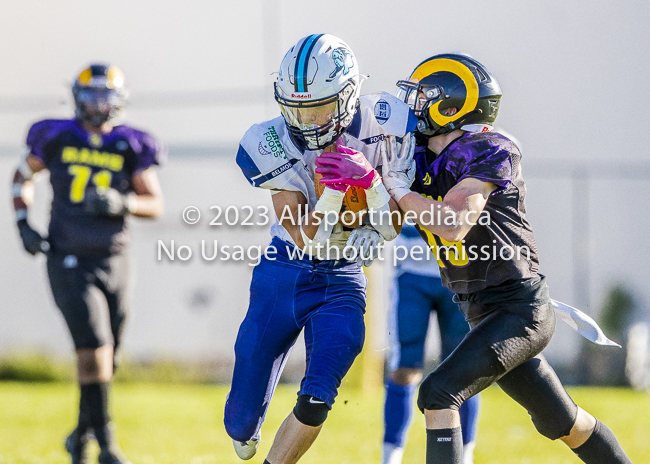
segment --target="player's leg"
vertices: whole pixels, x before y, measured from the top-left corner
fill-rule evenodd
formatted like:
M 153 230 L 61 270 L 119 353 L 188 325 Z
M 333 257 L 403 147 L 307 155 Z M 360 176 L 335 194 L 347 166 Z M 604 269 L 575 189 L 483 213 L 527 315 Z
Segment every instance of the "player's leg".
M 424 348 L 432 304 L 428 287 L 431 281 L 430 277 L 407 273 L 403 273 L 396 279 L 394 304 L 389 316 L 391 357 L 389 363 L 390 373 L 386 382 L 386 392 L 384 408 L 384 433 L 381 463 L 386 464 L 400 464 L 412 421 L 416 388 L 421 380 L 424 356 Z
M 445 360 L 461 342 L 470 329 L 469 325 L 466 321 L 464 316 L 452 299 L 454 294 L 443 286 L 440 278 L 434 277 L 431 281 L 431 287 L 435 304 L 441 340 L 441 359 Z M 463 464 L 472 464 L 477 432 L 480 407 L 480 394 L 477 394 L 463 402 L 459 410 L 463 442 Z
M 105 360 L 106 369 L 110 369 L 111 377 L 107 382 L 106 403 L 109 403 L 109 390 L 116 365 L 117 351 L 121 343 L 121 339 L 126 320 L 130 311 L 130 296 L 132 283 L 131 264 L 130 256 L 123 254 L 116 254 L 97 261 L 95 274 L 97 286 L 103 293 L 107 302 L 110 319 L 110 329 L 112 336 L 111 357 Z M 126 461 L 117 443 L 114 424 L 110 422 L 107 414 L 105 425 L 95 429 L 95 436 L 100 447 L 99 464 L 115 464 Z
M 268 464 L 295 464 L 310 447 L 318 435 L 335 400 L 341 381 L 362 349 L 365 335 L 363 315 L 365 308 L 365 295 L 366 277 L 352 264 L 350 272 L 328 273 L 314 273 L 313 278 L 314 291 L 301 292 L 299 299 L 309 300 L 321 297 L 325 298 L 311 314 L 305 314 L 306 320 L 298 319 L 299 324 L 305 323 L 305 338 L 307 357 L 307 366 L 305 376 L 302 381 L 296 405 L 279 430 L 267 458 Z M 321 280 L 321 290 L 317 288 Z
M 296 323 L 293 313 L 296 280 L 302 269 L 297 266 L 290 266 L 280 261 L 270 261 L 263 257 L 260 263 L 254 270 L 250 289 L 250 301 L 248 311 L 239 329 L 235 346 L 235 364 L 230 391 L 225 405 L 224 422 L 228 434 L 234 441 L 247 443 L 252 439 L 258 437 L 268 407 L 291 349 L 301 329 Z M 250 443 L 254 447 L 249 451 L 254 454 L 258 443 Z M 246 455 L 238 451 L 240 457 Z
M 53 254 L 48 257 L 47 265 L 50 284 L 55 302 L 63 315 L 73 339 L 77 355 L 78 379 L 80 391 L 79 418 L 77 426 L 66 441 L 66 448 L 70 453 L 74 464 L 87 462 L 85 451 L 89 431 L 99 429 L 109 422 L 108 409 L 108 385 L 112 378 L 113 347 L 106 301 L 103 294 L 94 284 L 93 264 L 79 258 L 57 254 Z
M 517 367 L 505 375 L 497 382 L 502 389 L 526 409 L 539 433 L 552 440 L 559 439 L 569 446 L 583 461 L 589 464 L 632 464 L 622 449 L 616 438 L 609 428 L 575 404 L 563 387 L 555 372 L 541 354 Z
M 521 314 L 499 310 L 493 311 L 472 329 L 447 359 L 421 383 L 418 401 L 419 409 L 424 410 L 427 430 L 427 464 L 460 464 L 462 457 L 462 436 L 458 409 L 463 402 L 496 381 L 507 372 L 537 355 L 550 342 L 555 326 L 555 317 L 549 304 L 537 307 L 528 308 Z
M 321 431 L 323 423 L 329 409 L 323 402 L 320 406 L 321 411 L 313 415 L 317 425 L 308 425 L 298 419 L 293 411 L 287 417 L 284 421 L 276 434 L 273 444 L 264 464 L 292 464 L 297 462 L 312 445 Z M 307 403 L 312 396 L 306 396 Z
M 114 349 L 113 358 L 113 373 L 119 365 L 119 349 L 121 345 L 122 337 L 123 332 L 129 317 L 131 305 L 131 297 L 133 286 L 132 260 L 130 256 L 123 254 L 111 256 L 107 262 L 108 267 L 102 275 L 103 288 L 109 307 L 111 331 L 113 338 L 113 345 Z
M 422 378 L 422 369 L 413 369 L 400 367 L 393 371 L 386 382 L 386 389 L 384 409 L 384 433 L 381 460 L 382 464 L 397 464 L 401 463 L 413 417 L 415 394 L 418 385 Z

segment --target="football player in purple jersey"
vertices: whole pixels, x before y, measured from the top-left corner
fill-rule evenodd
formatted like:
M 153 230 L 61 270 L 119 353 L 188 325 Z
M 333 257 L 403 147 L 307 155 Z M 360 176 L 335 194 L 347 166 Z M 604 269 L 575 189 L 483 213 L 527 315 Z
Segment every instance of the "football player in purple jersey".
M 400 235 L 396 239 L 393 254 L 394 271 L 388 320 L 390 356 L 387 365 L 388 373 L 385 384 L 384 429 L 381 464 L 401 464 L 413 416 L 417 387 L 422 380 L 425 357 L 425 346 L 430 319 L 435 311 L 440 341 L 440 361 L 444 360 L 462 340 L 470 328 L 453 300 L 453 293 L 442 285 L 439 265 L 427 245 L 423 243 L 415 227 L 404 224 Z M 480 406 L 480 393 L 463 402 L 459 410 L 463 442 L 463 464 L 472 464 L 478 426 Z
M 162 145 L 149 134 L 118 123 L 126 98 L 123 73 L 115 66 L 93 64 L 81 72 L 71 87 L 77 111 L 73 119 L 40 121 L 31 126 L 27 136 L 28 153 L 20 162 L 13 179 L 12 192 L 17 224 L 25 250 L 33 255 L 42 252 L 47 254 L 47 269 L 53 297 L 67 324 L 76 349 L 80 395 L 78 425 L 66 439 L 65 446 L 75 464 L 87 464 L 86 445 L 92 433 L 100 446 L 99 464 L 127 463 L 114 439 L 114 430 L 108 414 L 109 387 L 113 377 L 115 355 L 128 312 L 131 286 L 130 261 L 128 254 L 129 233 L 126 215 L 155 219 L 163 213 L 163 198 L 155 167 L 165 159 L 166 152 Z M 31 203 L 32 182 L 43 170 L 49 170 L 53 196 L 48 235 L 44 237 L 29 225 L 28 208 Z
M 520 150 L 510 139 L 491 130 L 498 111 L 502 91 L 492 73 L 477 61 L 465 55 L 445 54 L 431 57 L 417 66 L 408 81 L 398 81 L 399 95 L 414 109 L 419 120 L 416 131 L 419 141 L 413 160 L 392 153 L 389 145 L 384 152 L 384 184 L 405 213 L 414 219 L 421 235 L 438 257 L 443 284 L 455 293 L 455 300 L 472 328 L 452 354 L 424 380 L 419 389 L 418 406 L 425 414 L 427 433 L 426 464 L 460 464 L 462 457 L 462 442 L 458 409 L 463 402 L 495 382 L 512 398 L 527 409 L 537 430 L 551 440 L 560 439 L 584 462 L 592 464 L 631 463 L 610 429 L 574 403 L 541 353 L 552 337 L 555 327 L 554 303 L 550 299 L 545 277 L 538 273 L 539 259 L 532 228 L 526 218 L 525 200 L 526 188 L 522 175 Z

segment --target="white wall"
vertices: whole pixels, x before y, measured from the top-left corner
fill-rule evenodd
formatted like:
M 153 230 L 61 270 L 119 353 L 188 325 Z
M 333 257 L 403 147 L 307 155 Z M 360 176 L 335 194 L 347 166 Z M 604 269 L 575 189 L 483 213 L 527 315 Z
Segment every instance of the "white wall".
M 269 192 L 250 187 L 234 164 L 234 146 L 232 150 L 215 149 L 212 156 L 179 156 L 180 150 L 172 150 L 170 161 L 160 172 L 166 200 L 166 213 L 162 219 L 154 222 L 133 219 L 133 253 L 136 263 L 137 284 L 133 302 L 133 316 L 125 334 L 124 351 L 130 356 L 144 359 L 157 356 L 169 356 L 182 359 L 216 359 L 231 362 L 236 330 L 247 309 L 248 289 L 252 268 L 241 262 L 206 262 L 199 257 L 200 240 L 218 240 L 221 245 L 266 245 L 269 240 L 268 227 L 209 227 L 210 206 L 271 205 Z M 42 257 L 34 259 L 21 250 L 10 207 L 8 182 L 6 188 L 0 188 L 0 236 L 0 356 L 12 349 L 36 348 L 66 356 L 72 348 L 63 321 L 51 299 Z M 632 288 L 643 308 L 650 300 L 650 291 L 645 278 L 650 272 L 650 250 L 643 242 L 648 225 L 647 217 L 633 217 L 633 211 L 643 211 L 643 192 L 647 187 L 647 181 L 612 182 L 602 185 L 594 182 L 590 190 L 592 218 L 591 271 L 591 308 L 582 308 L 593 314 L 613 282 L 622 282 Z M 551 181 L 539 178 L 533 171 L 527 173 L 529 190 L 528 209 L 541 253 L 543 273 L 547 274 L 553 298 L 574 304 L 573 271 L 570 236 L 571 224 L 571 183 L 565 180 Z M 557 363 L 566 363 L 575 358 L 578 337 L 559 323 L 557 335 L 546 353 Z M 193 247 L 194 257 L 188 262 L 157 260 L 157 240 Z M 42 181 L 36 193 L 37 201 L 31 218 L 44 230 L 49 195 L 47 181 Z M 181 221 L 181 213 L 188 205 L 196 205 L 204 214 L 198 225 L 190 226 Z M 0 179 L 10 179 L 16 158 L 6 154 L 0 157 Z M 385 308 L 373 308 L 368 312 L 379 318 L 379 345 L 374 349 L 383 349 Z M 380 264 L 377 281 L 384 282 L 388 265 Z M 387 301 L 387 285 L 379 285 L 380 300 Z M 293 357 L 300 357 L 303 352 L 299 347 Z

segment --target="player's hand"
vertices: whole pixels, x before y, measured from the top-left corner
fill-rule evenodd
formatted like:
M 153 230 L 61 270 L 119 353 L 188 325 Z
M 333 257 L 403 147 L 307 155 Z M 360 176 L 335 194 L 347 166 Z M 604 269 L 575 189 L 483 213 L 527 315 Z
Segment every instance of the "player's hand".
M 342 184 L 359 187 L 366 189 L 370 188 L 374 181 L 379 179 L 379 175 L 361 152 L 344 146 L 342 141 L 339 138 L 336 142 L 336 152 L 323 152 L 316 160 L 317 169 L 314 171 L 324 176 L 320 181 L 323 185 Z
M 407 134 L 403 139 L 401 145 L 398 144 L 395 136 L 388 136 L 380 144 L 379 148 L 382 161 L 382 179 L 386 188 L 393 198 L 398 202 L 404 196 L 410 192 L 410 187 L 415 178 L 416 168 L 414 159 L 415 139 L 413 134 Z
M 112 188 L 106 189 L 92 189 L 87 192 L 84 202 L 84 210 L 91 214 L 99 216 L 123 216 L 131 212 L 133 208 L 131 204 L 132 202 L 128 195 L 125 195 Z
M 364 225 L 353 230 L 350 235 L 346 243 L 346 247 L 353 247 L 357 252 L 356 257 L 357 255 L 356 263 L 358 267 L 366 266 L 367 267 L 371 265 L 374 260 L 379 256 L 380 248 L 384 245 L 384 240 L 380 233 L 369 225 Z
M 35 255 L 40 252 L 45 253 L 49 251 L 50 247 L 48 242 L 36 231 L 29 225 L 26 219 L 22 219 L 17 223 L 21 239 L 25 250 L 31 254 Z
M 325 174 L 327 175 L 323 175 L 319 182 L 323 184 L 327 187 L 335 190 L 343 192 L 347 192 L 350 186 L 348 184 L 332 182 L 329 182 L 330 179 L 336 179 L 337 176 L 329 174 Z

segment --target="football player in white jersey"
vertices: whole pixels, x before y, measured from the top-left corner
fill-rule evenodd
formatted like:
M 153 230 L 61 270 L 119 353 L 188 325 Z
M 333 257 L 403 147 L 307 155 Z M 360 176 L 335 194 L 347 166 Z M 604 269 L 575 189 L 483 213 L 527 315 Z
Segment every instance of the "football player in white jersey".
M 253 187 L 270 189 L 277 219 L 271 230 L 272 242 L 253 273 L 248 312 L 240 327 L 235 347 L 236 359 L 231 388 L 225 407 L 225 425 L 240 459 L 251 459 L 256 452 L 266 411 L 290 351 L 299 334 L 304 330 L 307 364 L 295 407 L 279 429 L 265 464 L 288 464 L 297 462 L 315 440 L 334 402 L 342 379 L 363 347 L 366 279 L 359 266 L 370 264 L 380 242 L 394 239 L 400 230 L 399 221 L 391 221 L 387 213 L 398 210 L 384 187 L 377 168 L 382 158 L 379 150 L 413 151 L 413 133 L 417 121 L 407 104 L 384 92 L 360 97 L 361 76 L 354 54 L 342 40 L 328 34 L 315 34 L 300 39 L 287 53 L 282 61 L 275 86 L 275 95 L 283 116 L 251 126 L 241 141 L 236 161 Z M 353 203 L 365 195 L 365 206 L 360 212 L 364 221 L 344 228 L 339 216 L 343 209 L 354 212 Z M 325 147 L 332 147 L 336 151 L 323 153 Z

